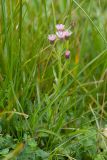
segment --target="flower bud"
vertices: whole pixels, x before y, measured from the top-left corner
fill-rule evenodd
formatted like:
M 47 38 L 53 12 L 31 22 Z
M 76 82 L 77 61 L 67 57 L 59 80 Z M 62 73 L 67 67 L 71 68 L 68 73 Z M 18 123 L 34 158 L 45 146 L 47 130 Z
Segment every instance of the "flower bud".
M 68 50 L 66 50 L 65 54 L 65 58 L 68 59 L 70 58 L 70 51 Z

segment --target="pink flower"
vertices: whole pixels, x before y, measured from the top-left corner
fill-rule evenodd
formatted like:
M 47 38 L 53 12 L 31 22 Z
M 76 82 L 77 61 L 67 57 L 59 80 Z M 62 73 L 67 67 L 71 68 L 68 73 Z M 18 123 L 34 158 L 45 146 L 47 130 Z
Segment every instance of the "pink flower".
M 65 25 L 61 24 L 57 24 L 56 27 L 57 31 L 63 31 L 65 27 Z
M 57 35 L 59 39 L 64 40 L 65 38 L 65 33 L 63 31 L 59 31 L 55 33 L 57 34 L 55 35 Z
M 71 36 L 72 32 L 67 30 L 63 31 L 57 31 L 56 34 L 58 37 L 58 38 L 62 40 L 67 39 Z
M 70 51 L 68 50 L 66 50 L 65 54 L 65 58 L 68 59 L 69 59 L 70 55 Z
M 56 35 L 55 34 L 51 34 L 49 35 L 48 36 L 48 40 L 49 40 L 52 45 L 56 39 Z
M 64 31 L 65 39 L 67 39 L 71 36 L 72 32 L 67 30 Z

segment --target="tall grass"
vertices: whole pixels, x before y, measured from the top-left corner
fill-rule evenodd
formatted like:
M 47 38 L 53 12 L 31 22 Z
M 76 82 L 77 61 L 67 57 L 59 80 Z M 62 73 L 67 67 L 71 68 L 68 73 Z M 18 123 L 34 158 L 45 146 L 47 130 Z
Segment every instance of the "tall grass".
M 106 111 L 107 100 L 106 96 L 107 64 L 106 60 L 107 58 L 107 26 L 106 22 L 107 18 L 106 8 L 107 2 L 104 0 L 100 1 L 86 0 L 67 0 L 57 1 L 53 0 L 49 1 L 35 0 L 30 1 L 26 0 L 1 0 L 0 3 L 0 158 L 4 160 L 15 159 L 21 160 L 28 159 L 36 160 L 45 159 L 53 160 L 62 159 L 93 160 L 106 159 L 107 146 L 106 143 L 106 120 L 107 116 Z M 63 43 L 58 41 L 57 45 L 51 45 L 47 38 L 50 33 L 55 32 L 55 25 L 58 23 L 64 23 L 73 33 L 68 43 Z M 71 51 L 70 59 L 65 59 L 64 53 L 67 48 Z

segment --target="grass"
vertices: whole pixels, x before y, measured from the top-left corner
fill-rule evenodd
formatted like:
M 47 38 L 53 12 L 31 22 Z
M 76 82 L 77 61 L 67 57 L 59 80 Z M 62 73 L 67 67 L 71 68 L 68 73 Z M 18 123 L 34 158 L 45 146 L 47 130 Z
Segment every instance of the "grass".
M 107 80 L 107 22 L 106 0 L 100 0 L 96 1 L 90 0 L 67 0 L 58 1 L 52 0 L 34 0 L 30 1 L 26 0 L 1 0 L 0 3 L 0 159 L 5 160 L 31 160 L 102 160 L 107 160 L 107 120 L 106 122 L 107 115 L 106 111 L 107 101 L 106 94 L 107 88 L 106 86 Z M 69 41 L 63 43 L 59 41 L 52 45 L 49 42 L 47 37 L 51 33 L 55 32 L 55 26 L 57 23 L 61 23 L 65 24 L 66 28 L 70 28 L 73 33 Z M 64 55 L 66 49 L 70 50 L 71 54 L 69 59 L 66 59 Z

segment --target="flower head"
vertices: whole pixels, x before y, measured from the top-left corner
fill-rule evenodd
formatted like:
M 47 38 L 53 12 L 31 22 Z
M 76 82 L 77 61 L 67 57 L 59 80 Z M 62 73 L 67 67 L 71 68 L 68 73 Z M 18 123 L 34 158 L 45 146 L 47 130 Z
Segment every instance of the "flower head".
M 56 39 L 56 35 L 55 34 L 51 34 L 49 35 L 48 36 L 48 40 L 49 40 L 52 45 Z
M 65 25 L 61 24 L 57 24 L 56 27 L 57 31 L 63 31 L 65 27 Z
M 68 59 L 69 59 L 70 55 L 70 51 L 68 50 L 66 50 L 65 54 L 65 58 Z
M 57 35 L 59 39 L 64 40 L 65 39 L 65 35 L 63 31 L 59 31 L 55 33 L 57 34 L 55 35 Z
M 66 30 L 64 31 L 65 39 L 67 39 L 71 36 L 72 32 L 68 30 Z

